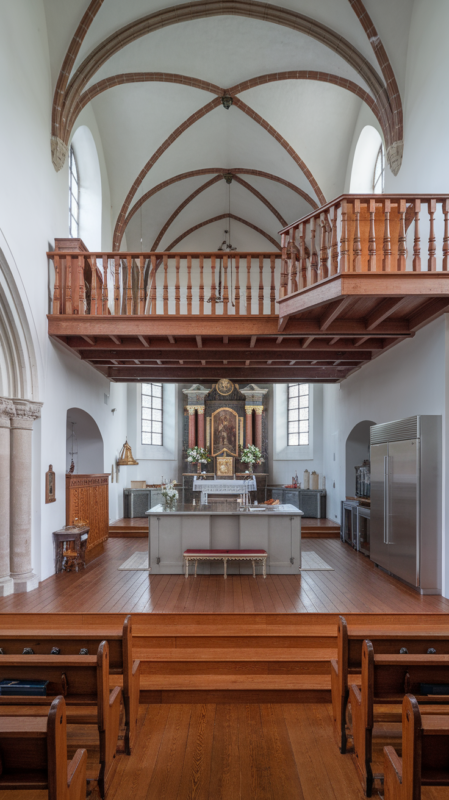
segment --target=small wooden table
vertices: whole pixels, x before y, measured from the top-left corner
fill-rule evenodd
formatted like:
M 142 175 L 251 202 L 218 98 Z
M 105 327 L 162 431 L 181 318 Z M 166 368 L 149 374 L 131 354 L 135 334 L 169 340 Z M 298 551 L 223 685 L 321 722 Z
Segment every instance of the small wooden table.
M 69 572 L 74 566 L 77 571 L 80 563 L 86 568 L 86 550 L 90 528 L 87 526 L 80 527 L 70 526 L 65 527 L 53 533 L 55 544 L 55 569 L 56 573 L 63 571 Z M 73 542 L 73 550 L 69 551 L 63 547 L 67 542 Z
M 255 567 L 256 561 L 262 562 L 263 572 L 263 577 L 266 578 L 266 569 L 267 551 L 260 549 L 255 550 L 241 549 L 232 549 L 228 550 L 218 549 L 186 549 L 183 554 L 185 565 L 185 577 L 188 578 L 190 561 L 195 561 L 195 571 L 194 576 L 197 577 L 197 565 L 200 560 L 204 561 L 223 560 L 224 564 L 224 578 L 227 579 L 227 562 L 231 560 L 246 561 L 251 561 L 253 569 L 253 577 L 256 578 Z

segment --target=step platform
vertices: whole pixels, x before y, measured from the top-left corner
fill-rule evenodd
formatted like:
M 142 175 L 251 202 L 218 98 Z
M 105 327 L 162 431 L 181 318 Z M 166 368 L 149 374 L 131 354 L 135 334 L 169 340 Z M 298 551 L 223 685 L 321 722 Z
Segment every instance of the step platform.
M 109 524 L 109 537 L 114 538 L 148 538 L 148 521 L 146 517 L 142 518 L 121 518 Z M 302 538 L 340 538 L 340 527 L 336 522 L 326 519 L 307 518 L 303 517 L 301 523 L 301 528 Z

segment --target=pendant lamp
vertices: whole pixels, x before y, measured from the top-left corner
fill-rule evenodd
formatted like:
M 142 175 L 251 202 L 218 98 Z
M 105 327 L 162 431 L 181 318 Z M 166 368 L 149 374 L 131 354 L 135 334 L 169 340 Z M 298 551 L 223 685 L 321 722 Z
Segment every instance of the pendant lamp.
M 117 464 L 120 466 L 136 465 L 139 463 L 134 458 L 132 454 L 132 449 L 126 439 L 126 441 L 122 448 Z

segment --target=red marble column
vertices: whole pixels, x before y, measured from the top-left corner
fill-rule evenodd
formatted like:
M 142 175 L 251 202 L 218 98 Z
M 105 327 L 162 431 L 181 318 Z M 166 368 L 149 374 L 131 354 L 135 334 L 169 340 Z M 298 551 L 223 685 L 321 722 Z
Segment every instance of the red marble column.
M 189 448 L 193 448 L 196 444 L 195 437 L 195 409 L 191 407 L 188 407 L 189 419 L 189 434 L 188 436 Z
M 252 407 L 250 408 L 246 408 L 246 437 L 245 441 L 247 446 L 253 444 L 252 429 Z
M 201 449 L 205 447 L 205 413 L 204 415 L 205 408 L 198 408 L 198 445 Z
M 259 449 L 262 453 L 262 409 L 257 409 L 256 407 L 255 412 L 256 415 L 255 420 L 255 444 Z

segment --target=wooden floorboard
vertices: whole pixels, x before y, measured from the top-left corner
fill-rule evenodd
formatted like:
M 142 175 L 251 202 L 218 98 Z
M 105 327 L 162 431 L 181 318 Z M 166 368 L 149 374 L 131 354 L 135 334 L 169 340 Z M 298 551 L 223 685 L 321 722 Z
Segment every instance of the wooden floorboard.
M 45 613 L 56 612 L 137 613 L 141 612 L 186 613 L 198 612 L 235 613 L 393 613 L 449 613 L 449 601 L 439 596 L 424 596 L 374 566 L 368 558 L 336 539 L 310 539 L 303 542 L 303 551 L 314 551 L 334 570 L 305 572 L 300 575 L 275 575 L 253 579 L 251 575 L 230 575 L 225 582 L 221 575 L 190 577 L 186 580 L 183 575 L 152 575 L 142 571 L 120 571 L 119 566 L 135 552 L 145 550 L 145 543 L 138 538 L 130 539 L 111 539 L 106 542 L 104 553 L 78 573 L 64 573 L 51 576 L 32 592 L 0 598 L 0 612 Z

